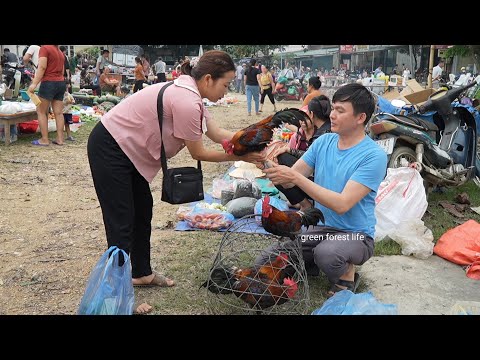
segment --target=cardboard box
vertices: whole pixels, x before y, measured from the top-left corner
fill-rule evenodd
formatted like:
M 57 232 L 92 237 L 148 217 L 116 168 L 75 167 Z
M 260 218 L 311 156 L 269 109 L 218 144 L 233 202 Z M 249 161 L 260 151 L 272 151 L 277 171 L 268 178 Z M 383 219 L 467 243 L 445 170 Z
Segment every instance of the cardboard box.
M 408 100 L 410 104 L 413 104 L 417 106 L 417 107 L 422 105 L 423 104 L 428 100 L 429 96 L 437 91 L 438 90 L 430 88 L 428 89 L 423 89 L 423 90 L 412 93 L 411 94 L 403 95 L 404 98 Z
M 391 101 L 391 100 L 398 99 L 402 96 L 400 94 L 397 90 L 393 89 L 390 89 L 392 90 L 386 92 L 381 96 L 384 98 Z

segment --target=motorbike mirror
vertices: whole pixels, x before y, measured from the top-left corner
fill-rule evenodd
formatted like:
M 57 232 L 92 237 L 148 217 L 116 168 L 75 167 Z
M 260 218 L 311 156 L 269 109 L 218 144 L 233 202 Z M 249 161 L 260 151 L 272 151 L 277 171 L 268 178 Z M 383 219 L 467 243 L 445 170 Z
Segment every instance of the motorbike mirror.
M 406 104 L 406 102 L 402 100 L 398 99 L 393 99 L 392 101 L 391 99 L 391 104 L 396 107 L 401 108 L 405 106 Z

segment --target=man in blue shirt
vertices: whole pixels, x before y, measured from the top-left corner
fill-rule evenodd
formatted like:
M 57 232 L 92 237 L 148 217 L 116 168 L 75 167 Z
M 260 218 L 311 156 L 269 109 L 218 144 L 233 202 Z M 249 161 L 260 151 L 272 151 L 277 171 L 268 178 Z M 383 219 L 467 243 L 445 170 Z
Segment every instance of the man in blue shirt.
M 375 101 L 370 91 L 361 84 L 354 83 L 342 86 L 334 95 L 332 100 L 331 123 L 331 133 L 326 134 L 317 139 L 300 159 L 291 167 L 273 164 L 273 167 L 263 170 L 274 184 L 280 184 L 286 187 L 298 186 L 315 201 L 315 206 L 322 211 L 325 217 L 325 226 L 315 228 L 302 234 L 301 238 L 303 254 L 308 274 L 318 274 L 318 269 L 322 270 L 327 276 L 332 286 L 329 292 L 329 296 L 344 289 L 355 290 L 358 283 L 358 276 L 353 265 L 361 265 L 373 255 L 375 226 L 376 222 L 374 212 L 376 192 L 386 173 L 387 159 L 386 153 L 366 135 L 364 129 L 375 108 Z M 307 178 L 315 172 L 313 182 Z

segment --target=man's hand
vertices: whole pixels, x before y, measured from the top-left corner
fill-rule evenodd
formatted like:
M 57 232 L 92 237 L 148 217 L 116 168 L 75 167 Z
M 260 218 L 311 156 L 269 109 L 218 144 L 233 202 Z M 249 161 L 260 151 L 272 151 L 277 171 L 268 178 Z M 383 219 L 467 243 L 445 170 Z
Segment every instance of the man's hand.
M 274 185 L 279 184 L 286 188 L 294 187 L 296 179 L 299 174 L 287 166 L 274 164 L 273 162 L 269 162 L 270 167 L 263 170 L 267 177 L 267 178 L 271 180 Z

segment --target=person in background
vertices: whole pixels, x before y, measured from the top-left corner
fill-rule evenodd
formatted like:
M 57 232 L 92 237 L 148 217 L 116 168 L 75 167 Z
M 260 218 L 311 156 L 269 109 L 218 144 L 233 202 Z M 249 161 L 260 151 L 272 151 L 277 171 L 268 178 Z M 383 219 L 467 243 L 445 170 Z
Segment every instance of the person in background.
M 55 116 L 57 137 L 52 143 L 59 145 L 64 145 L 64 137 L 63 130 L 64 126 L 63 107 L 63 100 L 66 89 L 66 85 L 63 70 L 64 72 L 65 55 L 59 50 L 58 45 L 42 45 L 39 52 L 39 63 L 38 68 L 28 90 L 33 93 L 40 83 L 38 94 L 41 102 L 37 107 L 37 113 L 41 135 L 40 139 L 32 141 L 32 145 L 45 146 L 49 146 L 48 129 L 48 121 L 47 116 L 48 110 L 51 104 Z
M 243 85 L 244 69 L 244 68 L 239 62 L 236 67 L 235 79 L 236 81 L 236 92 L 239 93 L 243 88 L 242 83 Z
M 275 103 L 274 94 L 276 92 L 275 88 L 275 84 L 272 76 L 267 66 L 263 65 L 261 67 L 261 72 L 259 80 L 260 84 L 260 91 L 261 95 L 260 102 L 260 108 L 259 112 L 262 112 L 265 99 L 265 96 L 268 95 L 270 101 L 274 107 L 274 112 L 277 111 Z
M 304 111 L 309 115 L 310 121 L 301 121 L 301 128 L 291 138 L 289 144 L 277 148 L 266 158 L 282 165 L 286 165 L 290 167 L 304 154 L 316 139 L 325 134 L 331 132 L 331 124 L 330 120 L 331 104 L 329 98 L 324 95 L 312 98 L 308 105 L 303 106 L 300 110 Z M 297 207 L 302 211 L 312 206 L 309 196 L 301 189 L 297 186 L 290 188 L 283 187 L 282 185 L 277 185 L 278 190 L 282 192 L 287 198 L 291 206 Z
M 119 66 L 119 65 L 109 60 L 108 61 L 109 55 L 110 53 L 108 49 L 105 49 L 101 51 L 101 55 L 97 58 L 96 65 L 96 72 L 97 76 L 100 76 L 104 69 L 106 65 L 112 65 Z
M 181 74 L 181 67 L 182 66 L 178 65 L 177 66 L 172 72 L 172 79 L 174 80 L 178 78 Z
M 169 287 L 174 285 L 174 281 L 152 270 L 150 246 L 153 199 L 149 184 L 161 169 L 160 154 L 162 141 L 165 149 L 167 159 L 171 159 L 185 147 L 194 160 L 217 162 L 242 160 L 248 162 L 262 162 L 265 158 L 262 153 L 251 153 L 240 157 L 223 151 L 209 150 L 204 145 L 204 134 L 215 143 L 221 144 L 224 139 L 231 139 L 235 133 L 219 127 L 203 104 L 203 97 L 215 103 L 227 94 L 229 83 L 234 79 L 235 67 L 232 58 L 225 52 L 216 50 L 207 51 L 199 58 L 185 61 L 181 68 L 182 74 L 177 81 L 166 89 L 163 95 L 163 125 L 160 133 L 157 102 L 159 92 L 166 83 L 155 84 L 129 96 L 104 115 L 92 131 L 88 140 L 87 152 L 94 185 L 101 206 L 106 233 L 108 247 L 115 245 L 124 250 L 130 255 L 132 268 L 133 286 L 152 286 Z M 152 307 L 148 304 L 136 310 L 143 313 L 152 311 Z
M 64 121 L 65 125 L 64 125 L 67 137 L 66 136 L 66 140 L 70 141 L 74 141 L 74 139 L 72 135 L 71 134 L 70 124 L 74 123 L 73 122 L 72 117 L 73 117 L 72 112 L 72 106 L 75 102 L 75 101 L 72 95 L 67 91 L 66 91 L 64 95 L 63 103 L 64 105 L 63 111 Z
M 161 56 L 159 59 L 154 65 L 155 72 L 157 77 L 156 82 L 156 83 L 165 82 L 166 82 L 166 63 L 164 62 L 163 61 Z
M 11 52 L 9 48 L 5 48 L 4 51 L 4 56 L 3 54 L 4 59 L 4 63 L 11 62 L 19 63 L 18 62 L 18 58 L 16 54 L 12 52 Z
M 146 79 L 144 80 L 148 83 L 149 83 L 148 78 L 150 74 L 150 65 L 148 56 L 147 56 L 144 54 L 140 56 L 141 60 L 141 61 L 144 73 Z
M 67 55 L 66 56 L 67 49 L 65 46 L 61 45 L 59 48 L 62 52 L 64 55 L 65 60 L 64 61 L 64 72 L 65 82 L 67 87 L 67 91 L 71 94 L 72 93 L 71 76 L 69 63 Z
M 247 103 L 248 116 L 252 115 L 251 114 L 251 103 L 253 98 L 255 105 L 255 109 L 256 115 L 260 115 L 259 108 L 259 102 L 260 86 L 259 88 L 260 83 L 259 79 L 261 71 L 256 67 L 256 63 L 257 63 L 256 59 L 251 59 L 250 66 L 246 69 L 244 77 L 244 82 L 246 91 Z
M 69 64 L 70 71 L 71 75 L 75 75 L 77 67 L 81 69 L 82 55 L 81 53 L 78 53 L 70 59 Z
M 38 67 L 39 54 L 40 46 L 36 45 L 30 45 L 27 49 L 22 59 L 25 66 L 31 64 L 33 67 L 35 71 Z
M 444 66 L 446 65 L 442 59 L 437 65 L 438 66 L 433 67 L 432 72 L 432 88 L 437 89 L 439 86 L 439 82 L 442 76 Z
M 410 71 L 408 67 L 404 66 L 404 69 L 402 74 L 403 78 L 403 85 L 406 86 L 407 84 L 408 79 L 409 81 L 410 75 Z
M 307 95 L 304 99 L 302 103 L 302 107 L 309 104 L 310 101 L 315 97 L 322 96 L 320 95 L 325 95 L 320 89 L 320 88 L 322 84 L 319 77 L 317 76 L 313 76 L 308 79 Z
M 141 60 L 139 57 L 135 57 L 136 65 L 135 70 L 134 68 L 135 83 L 133 91 L 134 93 L 138 91 L 143 89 L 143 84 L 146 80 L 146 77 L 143 68 Z
M 110 67 L 106 66 L 99 79 L 99 85 L 103 93 L 104 92 L 108 92 L 115 93 L 116 96 L 122 96 L 121 87 L 119 83 L 116 79 L 110 79 L 108 76 L 110 72 Z
M 384 74 L 382 69 L 382 65 L 380 65 L 375 69 L 374 73 L 374 77 L 378 77 L 383 75 L 381 74 Z
M 365 126 L 375 110 L 375 100 L 370 90 L 357 82 L 341 86 L 333 96 L 330 116 L 332 133 L 324 134 L 314 141 L 302 157 L 291 167 L 273 164 L 262 172 L 276 185 L 280 184 L 288 188 L 297 186 L 315 201 L 315 207 L 324 212 L 325 224 L 308 230 L 301 235 L 301 244 L 307 275 L 318 275 L 320 270 L 325 273 L 331 285 L 327 296 L 332 296 L 336 293 L 346 289 L 355 292 L 360 277 L 355 272 L 355 265 L 362 265 L 373 255 L 375 226 L 375 198 L 380 184 L 385 176 L 387 165 L 387 155 L 365 132 Z M 274 251 L 270 249 L 256 259 L 255 264 L 263 264 Z M 314 173 L 314 182 L 307 178 Z M 291 239 L 289 245 L 295 246 Z

